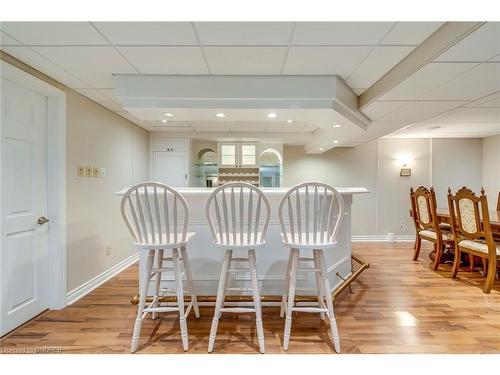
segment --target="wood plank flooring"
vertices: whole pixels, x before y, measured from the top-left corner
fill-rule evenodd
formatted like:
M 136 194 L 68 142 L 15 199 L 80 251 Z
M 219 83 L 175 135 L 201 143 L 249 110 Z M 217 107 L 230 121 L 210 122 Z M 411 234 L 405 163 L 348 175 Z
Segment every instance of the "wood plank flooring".
M 437 272 L 431 271 L 428 257 L 429 245 L 423 248 L 418 262 L 412 262 L 412 243 L 386 244 L 373 244 L 357 243 L 352 246 L 354 254 L 370 263 L 370 267 L 352 285 L 352 295 L 346 289 L 335 303 L 341 341 L 342 353 L 500 353 L 500 281 L 497 279 L 490 295 L 483 294 L 481 288 L 484 279 L 479 272 L 460 272 L 456 281 L 450 278 L 450 266 L 445 265 Z M 42 347 L 57 347 L 64 353 L 129 353 L 130 341 L 136 310 L 128 300 L 137 291 L 138 267 L 134 265 L 71 306 L 61 311 L 49 311 L 0 339 L 0 351 L 24 350 Z M 292 335 L 288 352 L 281 349 L 284 320 L 279 318 L 279 308 L 263 307 L 266 353 L 334 353 L 329 339 L 327 323 L 321 321 L 318 314 L 295 313 L 292 326 Z M 224 314 L 220 323 L 214 353 L 246 353 L 259 354 L 253 315 Z M 144 321 L 138 353 L 183 353 L 177 319 L 174 314 L 163 314 L 155 321 L 148 318 Z M 202 317 L 197 321 L 192 313 L 188 320 L 190 347 L 188 353 L 207 353 L 208 338 L 213 311 L 213 307 L 202 307 Z

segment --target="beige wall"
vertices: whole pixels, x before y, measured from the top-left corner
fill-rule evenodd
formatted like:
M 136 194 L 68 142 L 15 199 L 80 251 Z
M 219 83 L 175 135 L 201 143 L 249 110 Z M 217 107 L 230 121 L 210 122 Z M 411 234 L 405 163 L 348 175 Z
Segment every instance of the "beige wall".
M 67 91 L 67 191 L 68 195 L 67 218 L 68 222 L 67 287 L 70 291 L 103 272 L 133 254 L 130 236 L 123 222 L 120 212 L 120 198 L 113 193 L 123 188 L 148 179 L 149 141 L 148 132 L 84 97 L 72 91 Z M 77 165 L 88 165 L 106 168 L 106 178 L 82 178 L 77 176 Z M 111 255 L 106 255 L 106 246 L 111 246 Z
M 112 195 L 116 191 L 148 178 L 149 165 L 149 141 L 148 132 L 31 67 L 0 51 L 1 59 L 65 91 L 67 103 L 67 236 L 68 245 L 67 252 L 67 290 L 70 291 L 85 283 L 133 254 L 129 234 L 122 220 L 119 208 L 120 198 Z M 77 165 L 86 165 L 106 168 L 106 178 L 85 178 L 77 177 Z M 106 246 L 111 246 L 111 254 L 106 256 Z
M 496 136 L 488 137 L 483 139 L 482 157 L 483 159 L 483 185 L 488 195 L 490 209 L 495 209 L 497 197 L 500 190 L 500 135 Z
M 372 193 L 354 196 L 352 211 L 352 235 L 385 235 L 390 232 L 399 235 L 410 235 L 414 233 L 413 223 L 409 215 L 409 187 L 422 185 L 426 186 L 435 185 L 439 207 L 446 207 L 446 193 L 448 186 L 454 187 L 466 185 L 476 189 L 480 188 L 482 177 L 482 148 L 480 139 L 447 139 L 443 140 L 417 139 L 380 139 L 352 148 L 337 148 L 323 154 L 309 155 L 304 153 L 301 146 L 284 146 L 284 186 L 291 186 L 303 180 L 320 180 L 336 186 L 361 186 L 369 189 Z M 411 160 L 408 167 L 412 169 L 411 177 L 400 177 L 401 162 L 397 159 L 404 155 L 409 156 Z

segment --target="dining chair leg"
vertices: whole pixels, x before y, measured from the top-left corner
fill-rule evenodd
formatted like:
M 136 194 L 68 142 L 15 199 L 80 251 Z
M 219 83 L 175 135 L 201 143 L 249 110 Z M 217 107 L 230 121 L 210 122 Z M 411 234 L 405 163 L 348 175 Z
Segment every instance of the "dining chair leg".
M 186 248 L 184 245 L 181 249 L 181 256 L 182 258 L 187 281 L 187 286 L 190 292 L 192 304 L 196 318 L 200 318 L 199 306 L 196 293 L 195 294 L 192 275 Z
M 452 268 L 452 278 L 455 278 L 457 275 L 459 269 L 461 254 L 461 253 L 457 246 L 455 249 L 454 256 L 454 260 Z
M 482 264 L 483 276 L 485 277 L 487 276 L 488 264 L 488 259 L 486 258 L 481 258 L 482 262 Z
M 226 286 L 226 281 L 228 274 L 228 270 L 230 263 L 230 259 L 232 255 L 232 250 L 225 250 L 219 282 L 216 303 L 209 339 L 208 352 L 212 352 L 213 350 L 219 321 L 221 314 L 221 309 L 224 304 L 224 294 Z
M 495 279 L 496 269 L 496 261 L 489 261 L 488 264 L 488 269 L 484 287 L 483 292 L 487 294 L 489 294 L 493 285 Z
M 421 239 L 417 234 L 414 247 L 414 253 L 413 260 L 416 261 L 418 260 L 420 250 L 421 246 Z
M 154 290 L 154 300 L 153 307 L 157 308 L 159 305 L 159 295 L 161 280 L 162 272 L 158 271 L 156 275 L 155 285 Z M 162 249 L 157 251 L 157 259 L 156 266 L 158 269 L 162 268 L 163 264 L 163 260 L 164 250 Z M 159 315 L 157 311 L 152 313 L 152 318 L 153 320 L 157 319 L 158 315 Z
M 293 308 L 295 296 L 296 276 L 298 265 L 299 249 L 292 249 L 292 260 L 290 269 L 286 272 L 289 272 L 289 281 L 288 294 L 287 307 L 285 312 L 286 314 L 285 326 L 284 330 L 283 349 L 287 351 L 289 342 L 291 329 Z
M 185 314 L 184 297 L 181 271 L 178 248 L 174 248 L 172 251 L 172 255 L 174 267 L 176 291 L 179 314 L 179 320 L 181 333 L 181 337 L 184 351 L 188 351 L 188 334 L 186 318 Z
M 286 276 L 285 283 L 282 296 L 282 300 L 280 310 L 280 318 L 284 317 L 284 314 L 287 301 L 287 297 L 289 288 L 289 272 L 291 265 L 293 252 L 289 250 L 289 254 L 288 261 L 286 271 Z
M 321 276 L 323 280 L 326 300 L 326 304 L 328 309 L 328 315 L 332 337 L 332 341 L 334 348 L 337 353 L 340 353 L 340 342 L 338 330 L 334 310 L 332 296 L 328 277 L 325 256 L 323 248 L 322 250 L 314 250 L 318 252 L 318 257 L 320 261 L 321 269 Z
M 318 302 L 319 308 L 322 308 L 324 304 L 324 294 L 325 296 L 323 284 L 320 274 L 317 272 L 315 272 L 315 278 L 318 291 Z M 321 269 L 321 266 L 320 261 L 318 257 L 318 252 L 315 250 L 313 250 L 314 268 L 319 269 Z M 320 317 L 323 321 L 325 318 L 325 314 L 322 312 L 320 312 Z
M 438 241 L 438 242 L 434 244 L 435 252 L 436 250 L 435 255 L 434 261 L 433 270 L 437 270 L 438 269 L 441 262 L 443 251 L 444 246 L 442 242 Z
M 137 350 L 142 324 L 143 317 L 142 317 L 148 291 L 149 286 L 149 282 L 151 278 L 151 271 L 154 258 L 154 250 L 149 250 L 148 256 L 144 273 L 143 275 L 142 284 L 136 319 L 134 326 L 131 345 L 131 353 L 133 353 Z
M 259 347 L 260 353 L 265 353 L 264 334 L 262 318 L 261 301 L 259 290 L 258 275 L 257 277 L 255 249 L 249 249 L 248 252 L 249 265 L 252 284 L 254 304 L 255 313 L 256 317 L 256 324 Z

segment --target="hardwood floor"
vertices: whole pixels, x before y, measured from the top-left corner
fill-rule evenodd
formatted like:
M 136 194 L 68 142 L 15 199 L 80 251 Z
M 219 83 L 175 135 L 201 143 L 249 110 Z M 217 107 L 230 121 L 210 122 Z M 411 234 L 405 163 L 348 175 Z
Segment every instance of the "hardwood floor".
M 373 244 L 357 243 L 353 245 L 354 254 L 370 263 L 370 267 L 352 284 L 352 294 L 345 290 L 335 303 L 342 353 L 500 353 L 500 283 L 497 279 L 490 295 L 483 294 L 481 288 L 484 279 L 479 272 L 459 272 L 457 280 L 450 279 L 450 265 L 441 266 L 438 271 L 432 271 L 428 253 L 431 249 L 428 245 L 422 248 L 419 262 L 412 262 L 413 248 L 411 243 L 389 244 Z M 129 353 L 131 334 L 137 308 L 128 302 L 137 289 L 137 265 L 134 265 L 74 304 L 61 311 L 48 311 L 0 340 L 0 351 L 7 352 L 12 349 L 24 350 L 37 347 L 60 347 L 63 353 Z M 254 315 L 224 314 L 220 322 L 214 353 L 258 353 Z M 296 313 L 293 320 L 292 333 L 288 353 L 334 353 L 328 335 L 328 324 L 321 321 L 318 314 Z M 162 314 L 156 322 L 148 318 L 144 321 L 138 353 L 183 353 L 178 324 L 174 314 Z M 197 321 L 192 313 L 188 320 L 190 347 L 188 353 L 207 353 L 208 337 L 214 307 L 202 307 L 202 317 Z M 266 353 L 285 353 L 281 348 L 284 320 L 279 318 L 279 308 L 263 307 Z

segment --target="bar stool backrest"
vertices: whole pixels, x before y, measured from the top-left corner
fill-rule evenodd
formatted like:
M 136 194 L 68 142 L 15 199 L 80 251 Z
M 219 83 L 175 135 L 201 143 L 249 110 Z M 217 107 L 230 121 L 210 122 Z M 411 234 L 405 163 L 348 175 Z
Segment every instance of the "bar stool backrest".
M 206 215 L 215 243 L 223 245 L 234 245 L 249 246 L 264 242 L 271 212 L 269 201 L 260 189 L 248 183 L 240 182 L 235 182 L 231 183 L 227 183 L 215 189 L 208 199 L 206 207 Z
M 335 189 L 327 184 L 319 182 L 305 182 L 297 185 L 290 189 L 282 198 L 279 205 L 279 219 L 283 236 L 283 240 L 288 243 L 307 245 L 333 243 L 337 240 L 337 236 L 344 214 L 344 201 L 340 193 Z
M 164 184 L 153 182 L 144 182 L 130 188 L 124 195 L 121 202 L 121 212 L 125 222 L 135 242 L 139 244 L 150 244 L 154 245 L 165 244 L 174 244 L 186 241 L 187 227 L 189 216 L 189 211 L 187 203 L 184 197 L 174 189 Z

